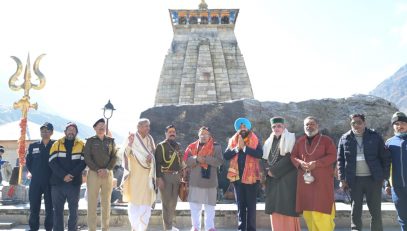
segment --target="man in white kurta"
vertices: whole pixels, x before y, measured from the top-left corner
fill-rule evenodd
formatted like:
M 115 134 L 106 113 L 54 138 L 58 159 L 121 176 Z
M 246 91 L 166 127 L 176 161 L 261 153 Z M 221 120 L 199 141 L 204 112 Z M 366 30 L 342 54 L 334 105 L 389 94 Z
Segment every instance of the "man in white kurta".
M 123 163 L 125 171 L 123 178 L 123 200 L 128 202 L 128 214 L 132 229 L 132 231 L 143 231 L 147 230 L 148 224 L 151 214 L 151 209 L 156 199 L 155 180 L 155 165 L 154 152 L 155 144 L 153 139 L 149 133 L 150 129 L 150 123 L 148 119 L 140 119 L 138 123 L 138 131 L 134 134 L 130 134 L 124 145 Z

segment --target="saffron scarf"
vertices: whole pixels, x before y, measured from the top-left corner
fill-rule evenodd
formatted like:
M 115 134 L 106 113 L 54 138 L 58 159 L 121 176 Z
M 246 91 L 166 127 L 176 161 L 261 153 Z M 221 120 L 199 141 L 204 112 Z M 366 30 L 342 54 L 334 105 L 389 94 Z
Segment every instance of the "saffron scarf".
M 199 150 L 199 140 L 196 141 L 190 144 L 185 151 L 183 159 L 185 162 L 187 159 L 190 152 L 192 156 L 213 156 L 214 152 L 214 142 L 212 138 L 211 137 L 207 143 L 205 143 Z M 201 167 L 205 169 L 209 168 L 208 167 L 208 164 L 200 164 Z
M 256 183 L 257 180 L 260 180 L 260 175 L 259 160 L 251 155 L 246 155 L 246 159 L 242 177 L 241 182 L 247 184 L 251 184 Z M 232 182 L 236 181 L 240 179 L 239 174 L 238 157 L 238 153 L 230 160 L 230 164 L 227 175 L 227 178 Z M 244 139 L 245 145 L 252 149 L 256 149 L 258 144 L 258 138 L 253 132 L 249 132 L 249 135 Z M 239 131 L 229 140 L 228 149 L 232 150 L 238 147 L 238 143 Z

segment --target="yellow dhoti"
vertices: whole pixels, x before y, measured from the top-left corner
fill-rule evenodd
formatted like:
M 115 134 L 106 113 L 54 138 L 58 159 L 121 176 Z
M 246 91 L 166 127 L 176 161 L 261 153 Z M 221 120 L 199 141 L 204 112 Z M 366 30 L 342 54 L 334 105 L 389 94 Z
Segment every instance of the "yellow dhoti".
M 315 211 L 303 211 L 303 216 L 306 223 L 309 231 L 333 231 L 335 227 L 334 219 L 335 217 L 335 207 L 333 204 L 331 214 L 327 214 Z

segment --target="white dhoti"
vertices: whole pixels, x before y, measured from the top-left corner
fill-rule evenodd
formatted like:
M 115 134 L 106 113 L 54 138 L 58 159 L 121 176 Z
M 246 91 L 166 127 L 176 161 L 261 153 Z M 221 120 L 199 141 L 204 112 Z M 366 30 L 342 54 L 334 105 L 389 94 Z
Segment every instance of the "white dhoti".
M 128 203 L 128 215 L 130 223 L 131 223 L 132 231 L 143 231 L 147 230 L 148 225 L 151 214 L 151 206 L 143 205 L 135 205 L 131 203 Z

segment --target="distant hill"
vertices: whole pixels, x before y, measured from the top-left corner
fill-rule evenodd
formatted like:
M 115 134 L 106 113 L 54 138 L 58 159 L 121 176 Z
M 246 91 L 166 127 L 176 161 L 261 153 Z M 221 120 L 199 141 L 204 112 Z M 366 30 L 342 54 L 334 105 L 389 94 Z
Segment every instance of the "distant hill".
M 402 111 L 407 112 L 407 64 L 399 69 L 396 73 L 378 85 L 375 89 L 370 92 L 370 94 L 383 98 L 393 103 Z
M 31 121 L 38 124 L 41 124 L 45 122 L 51 122 L 54 126 L 54 130 L 60 132 L 64 132 L 65 126 L 70 120 L 65 119 L 59 116 L 50 114 L 43 112 L 34 110 L 30 110 L 28 118 L 30 122 Z M 0 105 L 0 125 L 20 120 L 21 116 L 21 111 L 12 109 L 12 108 Z M 83 124 L 75 121 L 71 121 L 77 123 L 79 132 L 78 136 L 83 139 L 94 135 L 94 131 L 92 127 Z M 61 137 L 52 137 L 56 139 Z M 18 129 L 20 128 L 15 128 Z

